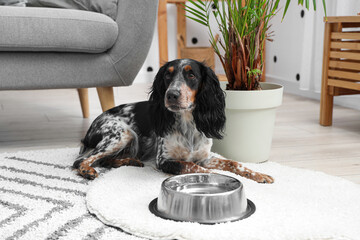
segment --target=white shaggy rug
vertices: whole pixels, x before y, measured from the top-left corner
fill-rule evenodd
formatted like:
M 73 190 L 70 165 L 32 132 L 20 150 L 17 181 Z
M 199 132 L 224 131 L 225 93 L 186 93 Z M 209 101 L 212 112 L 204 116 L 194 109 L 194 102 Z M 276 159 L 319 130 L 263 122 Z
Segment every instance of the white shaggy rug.
M 241 233 L 245 239 L 307 239 L 311 236 L 328 239 L 359 239 L 360 233 L 360 186 L 339 178 L 333 177 L 320 173 L 284 167 L 273 162 L 260 165 L 245 164 L 251 168 L 271 174 L 277 179 L 274 185 L 261 185 L 245 179 L 241 179 L 245 186 L 247 197 L 256 203 L 256 213 L 246 220 L 236 223 L 209 226 L 187 223 L 177 223 L 157 218 L 149 214 L 147 206 L 149 201 L 156 197 L 160 189 L 160 183 L 166 176 L 149 168 L 139 168 L 125 167 L 108 171 L 101 170 L 100 176 L 95 182 L 87 181 L 77 175 L 71 168 L 79 148 L 71 149 L 45 150 L 0 154 L 0 239 L 20 239 L 25 240 L 34 239 L 38 240 L 45 239 L 87 240 L 94 239 L 113 240 L 111 239 L 134 240 L 140 238 L 104 224 L 87 210 L 85 198 L 88 191 L 89 206 L 96 207 L 97 211 L 107 209 L 101 214 L 109 213 L 106 223 L 119 226 L 138 235 L 149 236 L 170 234 L 163 238 L 210 239 L 235 239 Z M 267 216 L 263 220 L 260 216 Z M 169 232 L 160 234 L 164 230 Z
M 159 195 L 161 182 L 169 176 L 148 166 L 144 168 L 124 167 L 108 172 L 93 182 L 87 194 L 87 205 L 90 212 L 94 214 L 106 224 L 115 226 L 135 235 L 153 239 L 192 239 L 196 240 L 243 239 L 262 239 L 266 240 L 299 239 L 303 240 L 308 239 L 360 239 L 360 186 L 346 180 L 317 172 L 286 167 L 276 163 L 270 162 L 262 164 L 246 164 L 246 166 L 255 170 L 269 174 L 275 178 L 275 183 L 270 185 L 261 184 L 239 177 L 243 183 L 247 197 L 256 204 L 256 212 L 248 218 L 240 221 L 213 225 L 202 225 L 197 223 L 177 222 L 160 218 L 149 212 L 148 203 Z

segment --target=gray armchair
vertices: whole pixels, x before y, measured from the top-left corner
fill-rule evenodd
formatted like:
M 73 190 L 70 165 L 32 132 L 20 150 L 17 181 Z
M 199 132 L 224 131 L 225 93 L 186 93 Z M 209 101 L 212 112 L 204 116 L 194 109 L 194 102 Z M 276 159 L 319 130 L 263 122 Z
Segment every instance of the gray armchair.
M 114 106 L 113 87 L 131 85 L 146 57 L 152 40 L 156 18 L 158 0 L 119 0 L 116 22 L 106 15 L 98 13 L 76 10 L 45 8 L 0 7 L 0 90 L 52 89 L 61 88 L 74 88 L 78 89 L 84 117 L 89 116 L 89 110 L 87 98 L 87 87 L 97 87 L 101 104 L 104 111 Z

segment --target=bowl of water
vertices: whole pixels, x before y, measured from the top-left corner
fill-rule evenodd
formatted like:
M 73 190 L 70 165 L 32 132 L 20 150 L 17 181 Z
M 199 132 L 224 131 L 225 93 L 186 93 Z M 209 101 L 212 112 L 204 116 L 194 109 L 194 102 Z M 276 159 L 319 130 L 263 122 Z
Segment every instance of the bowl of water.
M 255 212 L 255 206 L 253 202 L 246 198 L 243 184 L 235 178 L 226 175 L 211 173 L 195 173 L 193 174 L 188 174 L 173 176 L 166 179 L 162 182 L 159 196 L 149 204 L 149 210 L 155 215 L 165 219 L 169 219 L 177 221 L 197 222 L 204 224 L 212 224 L 240 220 L 248 217 Z

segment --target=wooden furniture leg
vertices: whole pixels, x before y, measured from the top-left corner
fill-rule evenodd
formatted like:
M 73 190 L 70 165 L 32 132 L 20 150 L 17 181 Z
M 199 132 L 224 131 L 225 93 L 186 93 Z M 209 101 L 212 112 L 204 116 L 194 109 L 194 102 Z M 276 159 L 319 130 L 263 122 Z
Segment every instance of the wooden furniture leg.
M 333 117 L 333 109 L 334 87 L 329 85 L 329 63 L 330 59 L 331 41 L 331 32 L 342 32 L 342 23 L 333 23 L 325 22 L 324 38 L 324 50 L 323 59 L 322 80 L 322 84 L 320 104 L 320 124 L 323 126 L 331 126 Z
M 330 95 L 329 91 L 328 82 L 328 71 L 329 63 L 330 41 L 330 33 L 331 35 L 330 23 L 325 23 L 324 40 L 324 49 L 323 60 L 322 81 L 321 97 L 320 106 L 320 124 L 324 126 L 330 126 L 332 125 L 333 103 L 333 95 Z
M 181 35 L 183 37 L 185 48 L 186 46 L 186 23 L 185 10 L 183 5 L 181 4 L 183 3 L 176 3 L 177 11 L 177 36 Z M 181 55 L 181 45 L 182 45 L 178 40 L 177 45 L 177 58 L 182 58 Z
M 158 15 L 158 32 L 159 52 L 159 57 L 160 67 L 167 62 L 168 62 L 168 48 L 167 27 L 167 5 L 166 7 L 167 0 L 159 0 Z
M 80 101 L 83 117 L 84 118 L 88 118 L 89 116 L 89 104 L 88 93 L 88 89 L 86 88 L 80 88 L 76 90 L 78 90 L 78 93 Z
M 113 87 L 97 87 L 97 91 L 101 105 L 103 112 L 114 107 L 115 107 L 114 95 L 113 91 Z
M 329 92 L 329 88 L 327 85 L 327 81 L 324 81 L 322 84 L 321 94 L 320 113 L 320 124 L 323 126 L 330 126 L 332 125 L 333 109 L 333 95 L 330 95 Z

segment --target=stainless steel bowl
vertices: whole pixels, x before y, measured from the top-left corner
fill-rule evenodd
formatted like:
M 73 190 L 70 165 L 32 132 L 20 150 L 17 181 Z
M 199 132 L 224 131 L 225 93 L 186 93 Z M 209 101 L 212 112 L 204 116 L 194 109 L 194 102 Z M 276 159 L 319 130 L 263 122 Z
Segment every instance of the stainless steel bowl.
M 210 174 L 197 173 L 199 174 L 187 174 L 170 177 L 163 181 L 159 197 L 151 202 L 149 206 L 150 211 L 157 216 L 178 221 L 187 221 L 208 224 L 240 220 L 250 216 L 255 210 L 255 206 L 251 201 L 246 199 L 242 183 L 238 180 L 230 176 L 208 173 Z

